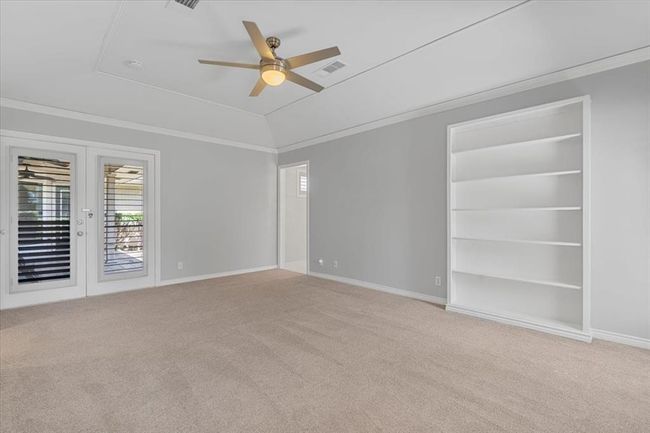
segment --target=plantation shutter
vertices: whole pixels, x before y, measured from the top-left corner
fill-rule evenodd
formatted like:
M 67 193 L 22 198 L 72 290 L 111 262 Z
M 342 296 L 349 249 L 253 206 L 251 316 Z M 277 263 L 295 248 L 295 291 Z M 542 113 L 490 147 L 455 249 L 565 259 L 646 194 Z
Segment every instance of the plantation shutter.
M 71 274 L 70 247 L 71 236 L 70 229 L 70 181 L 71 167 L 69 161 L 22 156 L 18 157 L 18 283 L 33 283 L 50 280 L 69 279 Z
M 105 274 L 114 274 L 126 272 L 136 272 L 144 270 L 144 167 L 140 165 L 105 163 L 103 167 L 104 182 L 103 193 L 104 240 L 103 245 L 103 262 Z

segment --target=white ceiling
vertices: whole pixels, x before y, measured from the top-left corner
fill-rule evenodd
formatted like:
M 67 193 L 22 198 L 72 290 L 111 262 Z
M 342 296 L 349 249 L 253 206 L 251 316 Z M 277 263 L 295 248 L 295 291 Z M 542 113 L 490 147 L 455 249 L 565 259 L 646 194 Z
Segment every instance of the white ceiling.
M 516 82 L 650 45 L 650 2 L 601 1 L 529 2 L 508 1 L 424 2 L 320 2 L 213 2 L 202 0 L 194 11 L 168 7 L 166 1 L 1 1 L 0 6 L 0 94 L 4 97 L 203 135 L 241 143 L 281 147 L 410 110 Z M 265 89 L 260 98 L 247 97 L 257 78 L 256 71 L 201 65 L 196 62 L 197 57 L 254 63 L 259 60 L 240 21 L 255 20 L 265 35 L 276 35 L 283 40 L 278 52 L 283 58 L 338 44 L 347 67 L 323 79 L 314 72 L 329 61 L 303 67 L 299 72 L 327 88 L 317 95 L 292 83 Z M 125 65 L 129 59 L 143 63 L 139 71 Z

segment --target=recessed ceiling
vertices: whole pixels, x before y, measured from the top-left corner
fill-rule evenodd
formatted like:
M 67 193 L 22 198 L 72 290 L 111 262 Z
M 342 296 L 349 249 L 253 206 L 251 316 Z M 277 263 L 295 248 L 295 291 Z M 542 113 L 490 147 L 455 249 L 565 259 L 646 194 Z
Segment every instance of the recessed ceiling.
M 650 45 L 650 3 L 614 1 L 591 2 L 447 1 L 326 2 L 316 1 L 276 2 L 224 2 L 200 1 L 194 10 L 169 6 L 167 1 L 4 1 L 0 2 L 0 92 L 3 97 L 218 138 L 226 141 L 269 146 L 283 146 L 301 142 L 395 114 L 523 80 Z M 332 60 L 306 66 L 298 72 L 326 87 L 318 95 L 291 83 L 265 90 L 259 98 L 247 96 L 257 79 L 257 71 L 200 65 L 197 58 L 255 62 L 259 59 L 240 21 L 255 20 L 266 36 L 279 36 L 283 42 L 277 53 L 285 57 L 337 45 L 347 66 L 325 78 L 315 72 Z
M 290 83 L 274 88 L 267 88 L 257 99 L 247 96 L 259 77 L 256 70 L 242 70 L 197 64 L 198 58 L 254 63 L 259 62 L 259 58 L 242 24 L 242 20 L 255 21 L 265 36 L 278 36 L 282 42 L 276 53 L 284 58 L 336 45 L 340 48 L 347 67 L 324 79 L 315 73 L 331 61 L 326 60 L 300 68 L 297 72 L 325 87 L 366 70 L 425 43 L 516 4 L 512 1 L 472 2 L 389 2 L 372 5 L 365 2 L 258 2 L 253 5 L 248 2 L 200 2 L 194 10 L 168 6 L 168 1 L 126 2 L 116 16 L 98 69 L 118 76 L 259 114 L 266 114 L 313 92 Z M 125 62 L 135 58 L 145 66 L 140 71 L 129 68 Z

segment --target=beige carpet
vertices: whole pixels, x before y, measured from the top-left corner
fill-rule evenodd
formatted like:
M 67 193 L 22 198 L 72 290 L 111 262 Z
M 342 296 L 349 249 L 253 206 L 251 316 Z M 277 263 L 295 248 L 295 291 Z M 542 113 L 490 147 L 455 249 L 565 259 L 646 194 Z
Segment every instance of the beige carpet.
M 138 432 L 256 432 L 265 433 L 314 432 L 460 432 L 585 432 L 650 432 L 650 351 L 602 342 L 588 344 L 451 313 L 427 303 L 282 271 L 271 271 L 1 312 L 1 359 L 0 418 L 2 432 Z

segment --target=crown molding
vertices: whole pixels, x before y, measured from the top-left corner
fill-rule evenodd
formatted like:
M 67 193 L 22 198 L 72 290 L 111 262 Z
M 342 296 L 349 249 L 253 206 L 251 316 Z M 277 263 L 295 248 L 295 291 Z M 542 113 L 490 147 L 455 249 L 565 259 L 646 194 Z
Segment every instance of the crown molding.
M 468 95 L 432 104 L 363 123 L 308 139 L 303 140 L 279 147 L 277 152 L 284 153 L 326 142 L 405 121 L 505 96 L 560 82 L 578 78 L 640 62 L 650 60 L 650 45 L 639 48 L 553 72 Z
M 100 124 L 116 127 L 129 129 L 163 135 L 210 143 L 275 154 L 277 153 L 277 149 L 259 145 L 246 143 L 177 130 L 153 126 L 135 122 L 117 119 L 59 108 L 48 106 L 2 97 L 0 97 L 0 106 L 10 108 L 54 116 Z

